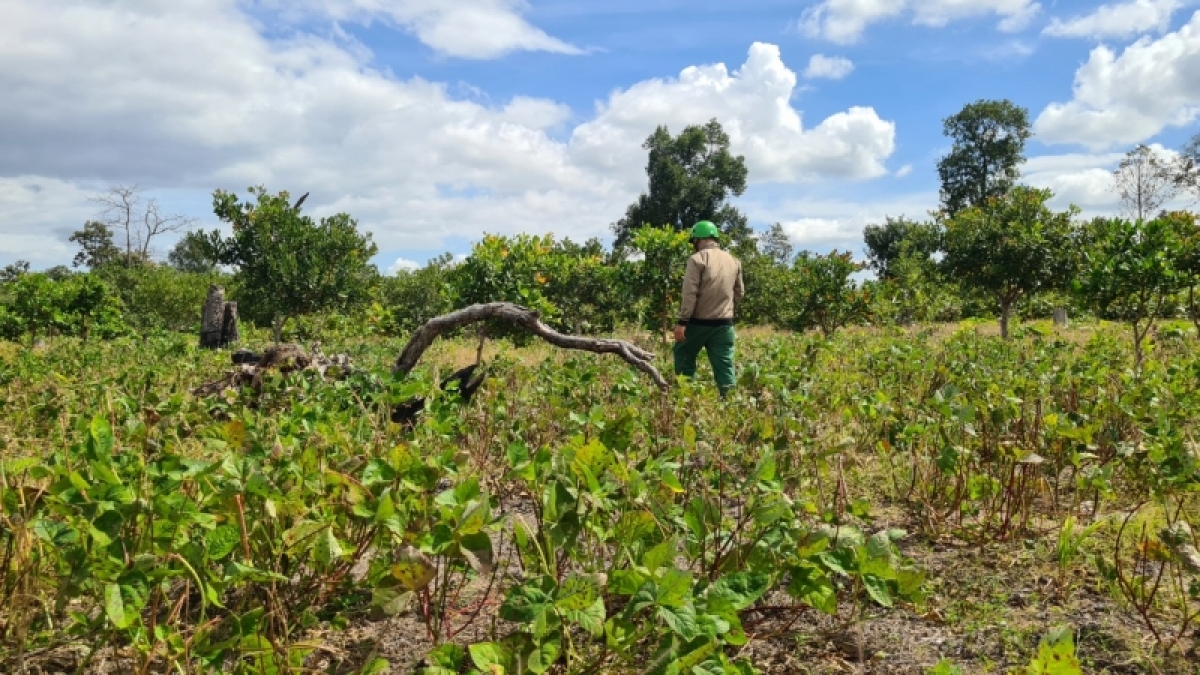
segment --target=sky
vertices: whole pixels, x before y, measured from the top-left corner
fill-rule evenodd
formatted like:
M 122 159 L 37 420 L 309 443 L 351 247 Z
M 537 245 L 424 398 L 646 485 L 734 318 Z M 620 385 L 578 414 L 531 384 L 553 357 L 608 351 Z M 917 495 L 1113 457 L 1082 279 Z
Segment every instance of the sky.
M 0 0 L 0 266 L 23 258 L 36 269 L 70 262 L 76 248 L 67 238 L 100 210 L 92 199 L 113 185 L 136 185 L 166 213 L 189 216 L 205 229 L 221 226 L 212 214 L 212 192 L 219 188 L 244 196 L 249 185 L 308 196 L 304 211 L 317 217 L 348 212 L 380 247 L 375 263 L 385 272 L 414 267 L 443 252 L 466 253 L 483 234 L 552 233 L 559 238 L 612 240 L 611 226 L 646 187 L 644 139 L 660 124 L 673 133 L 716 117 L 749 169 L 749 188 L 734 201 L 759 231 L 778 221 L 800 249 L 862 251 L 862 228 L 890 216 L 923 217 L 938 204 L 937 160 L 950 149 L 941 121 L 974 100 L 1006 98 L 1027 109 L 1034 126 L 1022 181 L 1054 190 L 1057 209 L 1076 204 L 1087 216 L 1118 212 L 1111 173 L 1124 153 L 1142 142 L 1169 154 L 1200 130 L 1200 0 L 791 0 Z M 164 257 L 171 239 L 154 244 Z

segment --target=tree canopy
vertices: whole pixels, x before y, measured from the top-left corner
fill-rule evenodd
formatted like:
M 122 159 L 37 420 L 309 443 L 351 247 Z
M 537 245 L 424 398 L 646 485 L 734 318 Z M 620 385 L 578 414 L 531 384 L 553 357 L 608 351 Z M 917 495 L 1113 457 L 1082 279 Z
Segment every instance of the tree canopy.
M 234 266 L 241 296 L 250 301 L 247 309 L 271 315 L 277 342 L 284 325 L 291 317 L 360 304 L 370 295 L 378 270 L 368 261 L 379 251 L 369 234 L 358 233 L 356 220 L 343 213 L 316 221 L 300 213 L 299 204 L 292 206 L 287 191 L 273 196 L 260 186 L 249 190 L 256 202 L 240 202 L 235 194 L 217 190 L 213 197 L 214 212 L 221 220 L 232 225 L 233 235 L 221 241 L 215 232 L 211 237 L 219 243 L 218 259 L 224 264 Z
M 1025 161 L 1024 152 L 1025 142 L 1032 136 L 1027 110 L 1007 100 L 979 100 L 966 106 L 958 113 L 943 120 L 944 134 L 954 141 L 949 153 L 939 161 L 937 166 L 941 184 L 942 209 L 951 217 L 967 207 L 985 205 L 988 199 L 1004 195 L 1015 183 L 1020 176 L 1019 165 Z
M 748 230 L 747 219 L 739 210 L 728 203 L 729 196 L 741 196 L 746 188 L 748 172 L 743 156 L 735 156 L 729 151 L 730 140 L 718 121 L 714 119 L 703 126 L 688 126 L 678 136 L 672 137 L 666 126 L 660 126 L 648 137 L 643 146 L 649 153 L 646 171 L 649 179 L 649 190 L 627 209 L 626 215 L 613 226 L 618 247 L 631 243 L 633 232 L 645 226 L 669 226 L 678 231 L 689 228 L 699 220 L 711 220 L 726 234 L 736 237 L 744 236 Z
M 968 207 L 957 214 L 946 224 L 944 265 L 950 275 L 967 287 L 976 289 L 991 296 L 1000 312 L 1001 334 L 1007 338 L 1009 317 L 1016 302 L 1035 293 L 1064 286 L 1072 276 L 1072 218 L 1075 211 L 1053 212 L 1046 204 L 1053 194 L 1048 190 L 1017 186 L 1001 196 L 989 198 L 984 205 Z
M 888 279 L 895 276 L 894 266 L 903 257 L 909 256 L 924 260 L 929 258 L 940 249 L 943 235 L 941 226 L 936 223 L 924 223 L 911 220 L 902 216 L 895 218 L 888 216 L 883 225 L 868 225 L 864 230 L 864 239 L 867 249 L 868 264 L 881 278 Z

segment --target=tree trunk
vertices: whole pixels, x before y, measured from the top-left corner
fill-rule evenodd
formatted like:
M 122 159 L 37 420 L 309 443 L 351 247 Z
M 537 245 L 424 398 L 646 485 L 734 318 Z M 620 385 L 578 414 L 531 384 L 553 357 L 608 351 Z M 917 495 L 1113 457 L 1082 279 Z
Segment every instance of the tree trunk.
M 1143 357 L 1142 342 L 1152 323 L 1148 323 L 1144 330 L 1139 330 L 1139 322 L 1134 321 L 1132 325 L 1133 326 L 1134 340 L 1135 372 L 1139 374 L 1141 373 Z
M 1195 293 L 1196 287 L 1193 285 L 1189 287 L 1189 296 L 1188 305 L 1189 315 L 1197 331 L 1200 335 L 1200 307 L 1197 303 L 1197 299 Z
M 1009 323 L 1012 306 L 1012 301 L 1003 301 L 1001 307 L 1001 312 L 999 321 L 1001 337 L 1005 339 L 1009 338 Z
M 237 343 L 240 338 L 238 326 L 238 311 L 236 302 L 226 302 L 224 306 L 221 336 L 221 346 L 225 346 Z
M 202 321 L 200 335 L 200 348 L 217 349 L 221 346 L 225 315 L 224 287 L 210 284 L 207 297 L 202 310 Z
M 1056 327 L 1067 328 L 1069 324 L 1068 313 L 1067 309 L 1059 307 L 1054 309 L 1054 317 L 1053 322 Z

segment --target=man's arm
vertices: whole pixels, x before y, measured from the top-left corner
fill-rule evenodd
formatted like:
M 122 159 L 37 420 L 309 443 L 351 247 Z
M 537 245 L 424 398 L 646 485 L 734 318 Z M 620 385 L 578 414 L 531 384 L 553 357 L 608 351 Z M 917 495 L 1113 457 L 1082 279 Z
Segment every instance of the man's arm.
M 743 278 L 742 267 L 739 262 L 733 291 L 733 295 L 735 315 L 742 302 L 745 292 Z
M 698 299 L 701 277 L 701 271 L 699 263 L 694 256 L 688 259 L 683 285 L 681 303 L 678 321 L 678 325 L 686 325 L 694 312 Z

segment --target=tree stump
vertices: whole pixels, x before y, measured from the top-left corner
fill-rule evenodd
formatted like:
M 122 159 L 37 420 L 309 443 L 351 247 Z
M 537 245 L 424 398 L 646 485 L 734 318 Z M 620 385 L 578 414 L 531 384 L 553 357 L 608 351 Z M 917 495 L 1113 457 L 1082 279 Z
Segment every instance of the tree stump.
M 202 348 L 215 349 L 222 348 L 238 340 L 237 313 L 236 303 L 224 301 L 224 288 L 216 285 L 211 285 L 208 290 L 208 294 L 202 310 L 202 316 L 200 336 L 200 344 Z
M 1056 327 L 1063 328 L 1068 328 L 1068 316 L 1066 308 L 1054 308 L 1053 322 Z
M 239 340 L 238 319 L 237 302 L 225 302 L 224 305 L 221 335 L 222 346 L 237 343 Z

